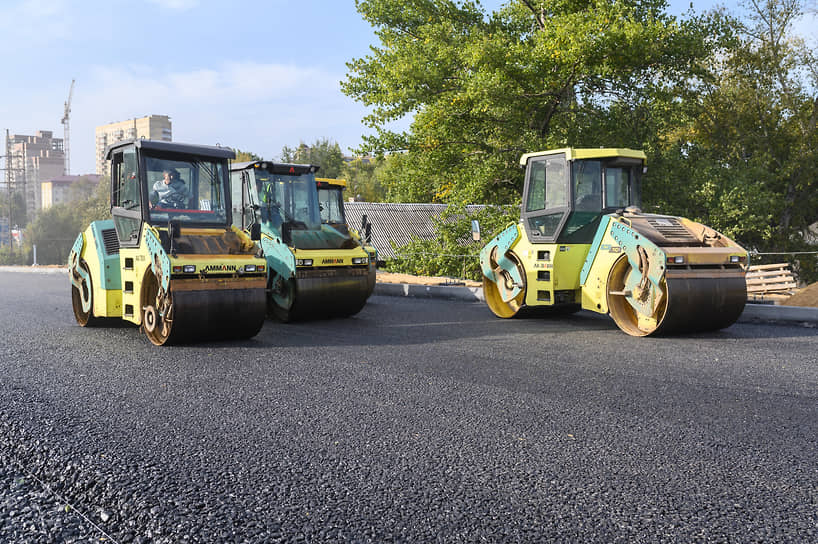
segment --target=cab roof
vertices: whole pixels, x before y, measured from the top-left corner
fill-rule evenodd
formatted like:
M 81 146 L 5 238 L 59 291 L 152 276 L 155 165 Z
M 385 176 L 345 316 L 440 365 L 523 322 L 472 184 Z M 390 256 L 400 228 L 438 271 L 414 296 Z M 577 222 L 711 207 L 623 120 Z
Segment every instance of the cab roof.
M 644 152 L 626 148 L 561 148 L 559 149 L 527 153 L 523 155 L 520 160 L 520 165 L 525 166 L 530 158 L 541 156 L 557 154 L 564 154 L 567 160 L 582 159 L 607 158 L 618 157 L 638 159 L 645 161 L 647 157 Z
M 342 187 L 346 187 L 347 183 L 345 179 L 321 178 L 316 178 L 316 182 L 325 184 L 338 186 Z
M 133 145 L 138 148 L 167 152 L 231 159 L 235 158 L 235 152 L 231 149 L 226 147 L 191 144 L 145 139 L 140 138 L 138 139 L 130 139 L 117 142 L 106 147 L 104 158 L 108 161 L 114 151 Z
M 270 161 L 264 161 L 258 160 L 256 161 L 237 162 L 231 163 L 230 171 L 238 171 L 253 168 L 263 169 L 275 174 L 286 175 L 300 175 L 308 173 L 314 173 L 318 171 L 320 167 L 318 165 L 304 164 L 277 163 Z

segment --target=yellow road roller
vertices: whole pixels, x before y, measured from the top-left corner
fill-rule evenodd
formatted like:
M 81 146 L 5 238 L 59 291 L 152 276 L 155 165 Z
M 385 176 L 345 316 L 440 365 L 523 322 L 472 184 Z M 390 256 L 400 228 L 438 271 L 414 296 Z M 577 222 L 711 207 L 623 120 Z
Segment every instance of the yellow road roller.
M 69 268 L 74 316 L 81 326 L 103 325 L 105 318 L 120 318 L 140 326 L 152 344 L 159 345 L 219 339 L 249 338 L 258 333 L 265 320 L 266 264 L 253 240 L 260 234 L 250 235 L 232 225 L 229 177 L 229 160 L 235 157 L 233 151 L 227 148 L 138 139 L 120 142 L 108 147 L 105 155 L 111 166 L 111 219 L 92 222 L 76 239 L 69 257 Z
M 485 299 L 493 314 L 507 319 L 531 310 L 543 309 L 548 313 L 570 312 L 582 309 L 610 315 L 621 330 L 633 336 L 716 330 L 732 325 L 742 313 L 747 298 L 745 276 L 749 256 L 743 248 L 719 232 L 685 218 L 641 212 L 641 177 L 646 171 L 646 155 L 638 150 L 605 148 L 593 149 L 568 148 L 524 154 L 519 162 L 526 170 L 520 221 L 505 228 L 482 248 L 480 255 Z
M 260 245 L 267 260 L 268 272 L 268 313 L 283 322 L 349 316 L 361 311 L 372 291 L 375 283 L 375 253 L 370 254 L 357 238 L 353 237 L 346 226 L 339 194 L 333 193 L 333 201 L 320 203 L 315 174 L 320 167 L 315 165 L 274 163 L 269 161 L 252 161 L 231 164 L 233 199 L 235 203 L 234 225 L 246 230 L 256 227 L 261 231 Z

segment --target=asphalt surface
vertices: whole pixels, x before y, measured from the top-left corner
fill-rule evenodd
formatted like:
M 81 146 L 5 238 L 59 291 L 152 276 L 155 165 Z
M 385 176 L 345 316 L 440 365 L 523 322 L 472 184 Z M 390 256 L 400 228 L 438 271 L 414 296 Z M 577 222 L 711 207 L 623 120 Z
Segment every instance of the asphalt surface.
M 252 341 L 154 348 L 137 328 L 82 329 L 73 323 L 67 276 L 3 272 L 0 281 L 0 542 L 814 542 L 818 537 L 818 329 L 741 323 L 720 332 L 659 339 L 627 337 L 609 319 L 584 313 L 557 319 L 496 320 L 482 303 L 375 296 L 360 314 L 352 319 L 296 324 L 267 323 Z

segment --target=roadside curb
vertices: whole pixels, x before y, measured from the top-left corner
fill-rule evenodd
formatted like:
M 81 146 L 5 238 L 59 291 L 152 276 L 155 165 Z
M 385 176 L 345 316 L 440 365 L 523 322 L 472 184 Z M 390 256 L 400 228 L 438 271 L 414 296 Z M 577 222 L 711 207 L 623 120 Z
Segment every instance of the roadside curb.
M 373 294 L 388 296 L 400 296 L 422 298 L 435 298 L 453 300 L 460 300 L 472 302 L 485 302 L 482 287 L 451 286 L 439 285 L 425 285 L 398 283 L 376 283 Z
M 68 267 L 51 267 L 30 265 L 26 266 L 20 265 L 2 265 L 0 268 L 0 272 L 6 271 L 7 272 L 23 272 L 43 274 L 68 274 Z
M 451 300 L 459 300 L 471 302 L 485 302 L 482 287 L 447 286 L 443 285 L 432 286 L 424 285 L 385 283 L 377 283 L 373 294 L 387 296 L 398 296 L 422 298 L 437 298 Z M 791 306 L 784 306 L 747 303 L 738 321 L 742 323 L 774 323 L 799 324 L 810 327 L 818 327 L 818 308 Z
M 799 324 L 812 327 L 818 326 L 818 308 L 794 306 L 788 306 L 757 304 L 753 304 L 747 303 L 743 312 L 737 322 L 750 323 L 776 323 Z

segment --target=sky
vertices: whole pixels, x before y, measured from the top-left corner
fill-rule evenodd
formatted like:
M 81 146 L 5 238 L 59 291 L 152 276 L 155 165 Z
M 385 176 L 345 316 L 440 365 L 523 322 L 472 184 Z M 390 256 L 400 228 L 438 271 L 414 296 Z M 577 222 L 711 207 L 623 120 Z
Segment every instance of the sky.
M 231 2 L 205 0 L 0 0 L 0 30 L 4 51 L 0 65 L 0 129 L 15 134 L 33 135 L 39 130 L 51 130 L 55 137 L 63 137 L 62 119 L 72 80 L 76 80 L 71 104 L 70 123 L 70 162 L 72 175 L 95 172 L 94 131 L 96 126 L 153 114 L 171 117 L 174 141 L 225 146 L 248 151 L 272 160 L 279 158 L 282 148 L 326 138 L 339 143 L 344 153 L 349 155 L 369 130 L 361 123 L 368 109 L 341 93 L 340 82 L 345 78 L 347 61 L 367 55 L 369 46 L 378 44 L 372 28 L 356 13 L 354 0 L 235 0 Z M 671 0 L 669 12 L 681 16 L 691 5 L 699 12 L 719 4 L 737 10 L 736 1 Z M 503 0 L 482 0 L 483 7 L 496 10 Z M 818 21 L 814 16 L 803 28 L 816 29 Z

